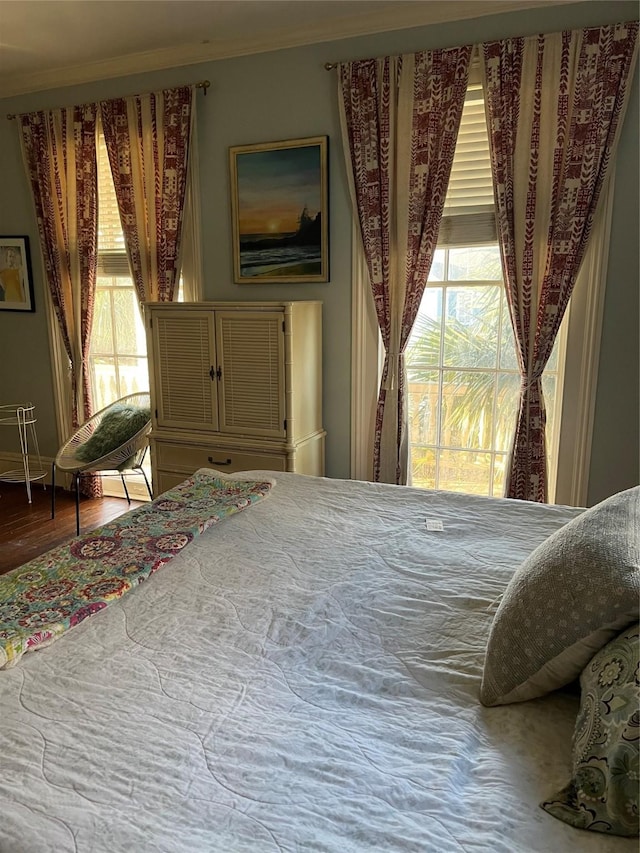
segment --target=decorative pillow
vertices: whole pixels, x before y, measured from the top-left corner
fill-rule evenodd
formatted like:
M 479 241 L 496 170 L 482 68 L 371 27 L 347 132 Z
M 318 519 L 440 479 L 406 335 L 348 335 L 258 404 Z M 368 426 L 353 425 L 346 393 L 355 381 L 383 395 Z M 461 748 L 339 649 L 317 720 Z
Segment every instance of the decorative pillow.
M 570 783 L 551 799 L 540 804 L 550 814 L 578 828 L 626 836 L 639 835 L 640 725 L 640 625 L 626 630 L 597 653 L 581 675 L 582 700 L 573 738 L 573 775 Z
M 150 420 L 150 409 L 146 407 L 140 407 L 123 404 L 116 404 L 103 417 L 93 433 L 87 441 L 76 448 L 75 457 L 84 462 L 91 462 L 113 451 L 131 439 Z
M 483 704 L 493 706 L 532 699 L 565 685 L 577 678 L 596 652 L 624 628 L 638 621 L 640 582 L 640 486 L 610 497 L 579 515 L 539 545 L 516 571 L 505 592 L 492 624 L 486 653 L 480 699 Z

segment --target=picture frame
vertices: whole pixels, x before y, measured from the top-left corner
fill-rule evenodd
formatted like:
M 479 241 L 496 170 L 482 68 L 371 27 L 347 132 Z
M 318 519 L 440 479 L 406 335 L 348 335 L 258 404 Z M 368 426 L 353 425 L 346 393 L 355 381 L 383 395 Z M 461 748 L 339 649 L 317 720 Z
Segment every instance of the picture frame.
M 0 311 L 35 312 L 33 285 L 28 236 L 0 236 Z
M 229 147 L 230 162 L 234 281 L 238 284 L 305 283 L 329 281 L 327 135 L 276 142 Z

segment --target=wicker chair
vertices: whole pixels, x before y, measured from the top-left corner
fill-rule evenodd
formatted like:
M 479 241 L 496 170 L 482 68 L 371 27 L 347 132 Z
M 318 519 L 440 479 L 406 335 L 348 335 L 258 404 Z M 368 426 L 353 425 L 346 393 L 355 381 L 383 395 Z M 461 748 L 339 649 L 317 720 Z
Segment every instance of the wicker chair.
M 76 527 L 78 536 L 80 532 L 79 499 L 79 484 L 81 475 L 92 473 L 101 474 L 106 473 L 115 474 L 121 477 L 128 504 L 131 502 L 125 479 L 125 473 L 143 474 L 144 479 L 151 499 L 152 491 L 142 464 L 148 447 L 148 436 L 151 429 L 151 419 L 127 441 L 102 457 L 87 462 L 81 460 L 75 455 L 79 446 L 85 444 L 92 435 L 106 414 L 112 411 L 114 407 L 124 405 L 149 408 L 150 396 L 148 392 L 140 392 L 123 397 L 98 412 L 78 428 L 58 452 L 52 465 L 52 493 L 51 518 L 55 518 L 55 473 L 56 469 L 73 475 L 76 501 Z

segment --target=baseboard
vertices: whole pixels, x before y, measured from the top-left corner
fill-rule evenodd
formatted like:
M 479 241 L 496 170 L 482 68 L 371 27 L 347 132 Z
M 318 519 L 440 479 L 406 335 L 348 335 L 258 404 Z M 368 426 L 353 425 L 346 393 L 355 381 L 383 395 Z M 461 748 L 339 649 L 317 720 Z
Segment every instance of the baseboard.
M 30 471 L 32 475 L 38 471 L 44 472 L 44 476 L 31 480 L 32 487 L 44 484 L 51 487 L 51 471 L 54 458 L 45 456 L 38 457 L 30 454 L 29 461 Z M 0 486 L 3 479 L 3 472 L 17 471 L 22 478 L 19 482 L 24 482 L 22 473 L 23 469 L 22 457 L 20 453 L 0 451 Z M 144 481 L 137 476 L 133 475 L 127 478 L 128 489 L 132 499 L 139 501 L 149 501 L 149 496 Z M 104 495 L 125 498 L 125 494 L 120 478 L 116 476 L 106 476 L 102 478 Z M 56 470 L 56 487 L 68 490 L 72 489 L 72 475 Z M 18 482 L 13 477 L 10 482 Z
M 132 500 L 146 502 L 150 501 L 149 493 L 143 480 L 140 475 L 126 475 L 128 493 Z M 102 482 L 103 492 L 105 496 L 124 498 L 126 497 L 121 480 L 118 476 L 110 475 L 102 477 Z
M 37 483 L 51 485 L 51 467 L 54 460 L 52 457 L 42 456 L 39 457 L 34 454 L 29 454 L 29 466 L 32 485 Z M 4 451 L 0 451 L 0 482 L 2 481 L 4 473 L 16 471 L 22 479 L 18 482 L 24 482 L 22 454 L 18 453 Z M 32 478 L 39 472 L 44 473 L 44 477 Z M 11 482 L 17 482 L 13 478 Z

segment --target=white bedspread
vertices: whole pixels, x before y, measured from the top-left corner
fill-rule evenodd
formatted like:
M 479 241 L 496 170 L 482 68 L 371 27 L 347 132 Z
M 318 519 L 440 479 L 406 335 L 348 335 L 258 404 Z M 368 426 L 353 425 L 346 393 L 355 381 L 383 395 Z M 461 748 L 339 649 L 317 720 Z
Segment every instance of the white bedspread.
M 568 781 L 571 739 L 578 697 L 564 693 L 516 706 L 486 709 L 478 701 L 484 646 L 495 603 L 515 567 L 540 541 L 575 514 L 576 510 L 278 473 L 275 489 L 267 500 L 211 529 L 145 584 L 48 647 L 25 657 L 15 669 L 0 672 L 0 850 L 4 853 L 142 853 L 307 851 L 433 853 L 460 851 L 579 853 L 637 850 L 636 842 L 572 829 L 541 810 L 538 803 Z M 427 531 L 424 519 L 443 521 L 443 531 Z

